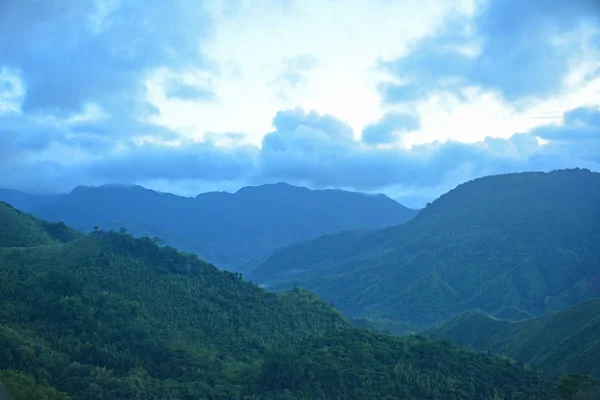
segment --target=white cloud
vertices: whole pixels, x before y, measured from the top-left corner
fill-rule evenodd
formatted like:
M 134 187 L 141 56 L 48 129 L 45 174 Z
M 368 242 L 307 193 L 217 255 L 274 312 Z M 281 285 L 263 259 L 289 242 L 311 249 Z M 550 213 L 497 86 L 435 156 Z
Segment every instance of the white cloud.
M 214 77 L 214 88 L 219 104 L 185 104 L 154 99 L 162 114 L 159 121 L 170 126 L 186 126 L 200 138 L 204 131 L 248 132 L 258 145 L 262 136 L 271 129 L 271 118 L 277 111 L 299 106 L 305 109 L 332 114 L 350 124 L 358 134 L 365 125 L 379 119 L 382 114 L 379 105 L 380 99 L 376 86 L 383 75 L 376 67 L 378 60 L 396 57 L 402 54 L 410 42 L 433 31 L 450 13 L 473 13 L 472 1 L 457 2 L 448 0 L 370 1 L 309 0 L 292 2 L 268 1 L 238 1 L 228 7 L 229 2 L 211 1 L 209 9 L 215 21 L 214 36 L 203 45 L 203 53 L 221 67 L 221 73 Z M 282 98 L 270 83 L 281 76 L 281 67 L 286 61 L 308 54 L 319 61 L 299 85 L 286 91 L 286 96 Z M 230 70 L 235 66 L 235 74 Z

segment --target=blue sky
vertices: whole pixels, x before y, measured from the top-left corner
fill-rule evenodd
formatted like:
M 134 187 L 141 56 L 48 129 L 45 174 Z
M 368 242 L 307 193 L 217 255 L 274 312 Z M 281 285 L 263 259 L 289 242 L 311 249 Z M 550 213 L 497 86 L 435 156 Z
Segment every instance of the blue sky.
M 105 0 L 57 1 L 5 0 L 0 3 L 0 187 L 34 191 L 68 191 L 78 184 L 133 183 L 186 195 L 211 190 L 235 190 L 244 185 L 281 181 L 317 188 L 333 187 L 372 192 L 383 192 L 411 206 L 419 206 L 468 179 L 496 173 L 578 167 L 600 170 L 600 8 L 596 0 L 404 0 L 254 0 L 173 0 Z

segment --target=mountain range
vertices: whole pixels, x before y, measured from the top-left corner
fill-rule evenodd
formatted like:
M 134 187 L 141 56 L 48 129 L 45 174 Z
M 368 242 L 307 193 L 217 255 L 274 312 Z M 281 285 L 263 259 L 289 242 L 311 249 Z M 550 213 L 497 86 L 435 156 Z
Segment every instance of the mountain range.
M 137 238 L 123 233 L 98 229 L 84 236 L 61 223 L 55 225 L 18 211 L 5 203 L 0 203 L 0 227 L 0 243 L 10 244 L 0 248 L 0 382 L 11 399 L 183 399 L 244 399 L 248 400 L 369 399 L 565 399 L 596 384 L 587 378 L 567 377 L 557 383 L 538 370 L 504 358 L 482 354 L 444 342 L 431 341 L 419 336 L 403 338 L 353 328 L 342 314 L 303 288 L 272 294 L 243 279 L 240 274 L 220 270 L 196 256 L 179 251 L 147 237 Z
M 249 279 L 273 290 L 279 290 L 298 286 L 312 290 L 350 316 L 397 321 L 417 327 L 439 324 L 451 316 L 472 309 L 480 309 L 498 318 L 516 320 L 537 317 L 600 295 L 600 174 L 580 169 L 548 172 L 532 172 L 485 177 L 464 183 L 432 202 L 414 218 L 404 224 L 372 231 L 350 231 L 325 236 L 293 245 L 276 252 L 249 274 Z
M 106 230 L 124 228 L 135 236 L 159 237 L 167 244 L 198 255 L 224 269 L 243 271 L 250 270 L 278 248 L 326 234 L 352 229 L 373 229 L 404 223 L 418 213 L 381 194 L 374 195 L 338 190 L 311 190 L 282 183 L 252 187 L 245 187 L 233 194 L 225 192 L 204 193 L 192 198 L 157 192 L 138 186 L 108 185 L 97 187 L 78 186 L 71 193 L 60 195 L 32 195 L 9 190 L 0 190 L 0 198 L 18 208 L 50 221 L 61 221 L 83 232 L 89 232 L 96 226 Z

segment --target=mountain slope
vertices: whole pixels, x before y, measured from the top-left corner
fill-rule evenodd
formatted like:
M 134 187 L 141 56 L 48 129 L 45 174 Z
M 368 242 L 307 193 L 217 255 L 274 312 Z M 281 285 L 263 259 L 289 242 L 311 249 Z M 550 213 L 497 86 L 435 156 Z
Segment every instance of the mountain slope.
M 0 189 L 0 201 L 5 202 L 22 211 L 29 213 L 40 209 L 54 203 L 67 194 L 54 194 L 38 195 L 30 194 L 14 190 Z
M 134 398 L 144 393 L 147 398 L 163 398 L 168 384 L 172 393 L 194 392 L 197 397 L 211 398 L 211 392 L 224 395 L 236 388 L 219 389 L 219 385 L 234 383 L 253 371 L 267 349 L 292 345 L 308 335 L 350 326 L 337 312 L 310 293 L 300 290 L 277 294 L 267 293 L 237 276 L 167 247 L 161 248 L 147 238 L 139 239 L 117 233 L 98 232 L 70 243 L 52 246 L 0 249 L 0 304 L 0 346 L 3 350 L 0 367 L 20 370 L 77 398 Z M 169 384 L 170 379 L 178 379 L 178 384 Z M 130 382 L 141 382 L 132 387 Z
M 288 247 L 276 253 L 249 275 L 251 280 L 275 289 L 287 288 L 297 285 L 311 289 L 349 315 L 376 318 L 394 319 L 420 326 L 439 323 L 455 314 L 474 308 L 480 308 L 495 316 L 510 319 L 524 319 L 544 314 L 599 295 L 600 257 L 600 174 L 582 170 L 562 170 L 548 173 L 523 173 L 485 177 L 461 185 L 436 200 L 406 224 L 351 237 L 347 233 L 325 237 Z
M 538 371 L 501 358 L 482 355 L 444 343 L 430 342 L 417 337 L 401 338 L 362 331 L 350 326 L 344 317 L 309 292 L 299 289 L 281 293 L 269 293 L 241 279 L 241 275 L 219 270 L 191 255 L 158 245 L 149 238 L 136 239 L 129 235 L 101 230 L 67 243 L 25 248 L 0 248 L 0 381 L 14 398 L 67 399 L 53 387 L 75 399 L 260 399 L 264 400 L 287 399 L 443 399 L 492 399 L 495 395 L 508 399 L 554 399 L 555 390 L 551 381 Z M 7 214 L 0 214 L 1 223 Z
M 80 234 L 68 227 L 63 223 L 52 223 L 38 219 L 14 208 L 10 205 L 0 201 L 0 247 L 24 247 L 62 243 L 70 241 L 80 236 Z
M 168 244 L 199 255 L 223 268 L 238 270 L 249 270 L 280 247 L 326 234 L 351 229 L 371 229 L 400 224 L 412 218 L 416 212 L 383 195 L 369 195 L 338 190 L 312 190 L 280 183 L 255 187 L 246 187 L 233 194 L 219 192 L 200 194 L 195 199 L 160 193 L 137 186 L 124 186 L 110 185 L 98 187 L 77 187 L 70 194 L 57 197 L 53 203 L 20 200 L 36 215 L 48 220 L 63 221 L 77 229 L 88 232 L 95 226 L 117 230 L 124 226 L 134 237 L 147 234 L 151 237 L 158 236 Z
M 448 339 L 460 345 L 470 345 L 478 350 L 504 354 L 512 358 L 562 374 L 566 372 L 591 374 L 600 377 L 600 297 L 541 317 L 515 322 L 500 320 L 480 311 L 472 311 L 455 316 L 429 332 L 436 336 Z

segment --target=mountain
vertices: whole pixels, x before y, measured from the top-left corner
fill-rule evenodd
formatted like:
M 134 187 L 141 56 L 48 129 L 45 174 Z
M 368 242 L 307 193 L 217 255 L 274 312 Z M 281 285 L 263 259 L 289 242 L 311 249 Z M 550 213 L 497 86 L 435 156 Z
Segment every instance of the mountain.
M 75 239 L 81 235 L 74 230 L 68 227 L 63 223 L 52 223 L 38 219 L 30 215 L 15 209 L 10 205 L 0 201 L 0 247 L 25 247 L 39 245 L 48 245 L 67 242 Z
M 45 194 L 47 195 L 30 194 L 14 190 L 0 189 L 0 200 L 9 204 L 20 210 L 27 212 L 33 212 L 54 203 L 66 195 L 64 194 Z
M 254 187 L 242 188 L 234 194 L 222 192 L 204 193 L 192 199 L 153 191 L 139 186 L 108 185 L 99 187 L 76 187 L 69 195 L 55 196 L 50 200 L 46 197 L 11 194 L 27 211 L 47 220 L 64 222 L 81 231 L 89 232 L 95 225 L 107 230 L 117 230 L 123 227 L 135 236 L 159 236 L 167 244 L 198 255 L 224 268 L 234 270 L 249 270 L 277 249 L 294 243 L 327 234 L 352 229 L 372 229 L 404 223 L 415 215 L 416 211 L 407 208 L 384 195 L 370 195 L 339 190 L 312 190 L 280 183 Z M 10 192 L 0 192 L 0 200 L 5 195 Z
M 559 389 L 571 394 L 590 383 L 571 377 L 558 385 L 537 370 L 500 357 L 484 355 L 443 342 L 430 341 L 418 336 L 402 338 L 360 330 L 351 326 L 342 315 L 311 293 L 300 289 L 272 294 L 242 279 L 240 275 L 220 270 L 190 254 L 183 253 L 145 237 L 137 239 L 127 234 L 98 230 L 65 243 L 47 245 L 44 237 L 38 244 L 29 241 L 30 247 L 0 247 L 0 383 L 14 399 L 159 399 L 283 399 L 296 400 L 319 399 L 512 399 L 559 399 Z M 13 207 L 0 215 L 0 224 L 17 219 L 24 222 L 19 232 L 38 229 Z
M 457 344 L 473 346 L 477 350 L 498 353 L 561 374 L 566 372 L 588 374 L 600 377 L 600 298 L 596 298 L 541 317 L 514 322 L 497 319 L 479 310 L 466 312 L 451 318 L 429 332 L 438 337 L 446 338 Z
M 554 171 L 549 173 L 531 172 L 484 177 L 460 185 L 431 203 L 414 218 L 405 224 L 369 232 L 344 232 L 293 245 L 275 253 L 249 275 L 249 279 L 272 289 L 285 289 L 296 285 L 312 290 L 350 316 L 391 319 L 421 327 L 439 323 L 458 313 L 477 308 L 497 317 L 514 320 L 535 317 L 600 295 L 600 175 L 584 169 Z

